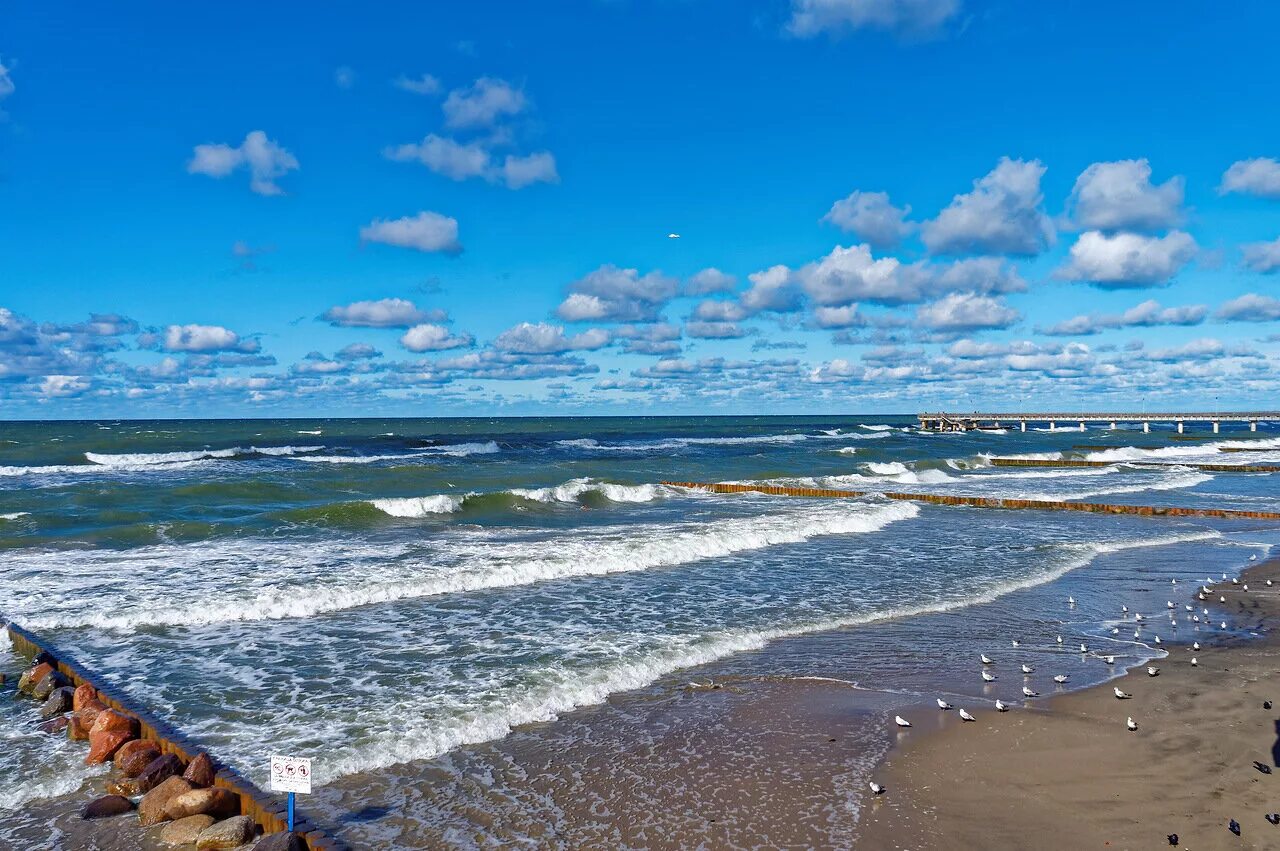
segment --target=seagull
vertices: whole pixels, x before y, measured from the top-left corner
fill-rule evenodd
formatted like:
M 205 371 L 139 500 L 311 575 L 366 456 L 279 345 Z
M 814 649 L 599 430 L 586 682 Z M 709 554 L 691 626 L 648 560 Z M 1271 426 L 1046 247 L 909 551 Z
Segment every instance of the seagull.
M 1122 605 L 1121 609 L 1122 613 L 1126 613 L 1127 614 L 1129 610 L 1127 606 L 1128 605 Z
M 1073 606 L 1077 603 L 1076 602 L 1073 596 L 1069 596 L 1067 601 L 1069 606 Z
M 1060 684 L 1064 683 L 1068 680 L 1068 676 L 1060 674 L 1053 677 L 1054 682 Z
M 670 239 L 677 239 L 681 238 L 681 235 L 677 233 L 668 233 L 667 238 Z
M 1198 666 L 1198 662 L 1196 658 L 1194 657 L 1193 657 L 1190 662 L 1191 666 Z
M 1225 603 L 1225 596 L 1220 595 L 1219 603 Z
M 966 711 L 965 709 L 961 708 L 959 711 L 959 716 L 962 720 L 967 722 L 976 721 L 976 718 Z
M 1138 727 L 1137 723 L 1131 718 L 1133 717 L 1128 717 L 1126 721 L 1126 726 L 1129 731 L 1136 731 Z
M 1202 592 L 1197 595 L 1199 600 L 1203 601 L 1207 599 L 1205 593 Z
M 1257 556 L 1258 555 L 1254 554 L 1249 557 L 1249 562 L 1255 561 L 1257 560 Z
M 1177 579 L 1175 578 L 1171 580 L 1171 584 L 1174 585 L 1178 584 L 1177 583 Z
M 1111 634 L 1114 635 L 1118 635 L 1119 631 L 1119 627 L 1116 627 L 1112 629 Z
M 1088 650 L 1087 646 L 1083 643 L 1081 643 L 1080 646 L 1080 653 L 1084 654 L 1088 652 Z
M 885 787 L 871 780 L 868 785 L 871 791 L 874 795 L 879 795 L 885 793 Z
M 1020 646 L 1020 642 L 1015 639 L 1011 641 L 1012 645 L 1012 646 L 1016 648 Z
M 1109 655 L 1103 658 L 1104 663 L 1108 665 L 1114 665 L 1115 660 L 1115 656 Z
M 1155 635 L 1153 641 L 1154 644 L 1158 645 L 1162 643 L 1160 637 L 1157 635 Z
M 1136 613 L 1138 614 L 1135 614 L 1135 621 L 1140 622 L 1144 619 L 1142 615 L 1140 613 Z
M 1185 611 L 1189 612 L 1193 611 L 1193 606 L 1189 605 L 1191 604 L 1186 604 L 1188 605 L 1185 605 Z
M 1266 586 L 1268 587 L 1272 587 L 1273 583 L 1272 579 L 1267 579 L 1266 582 Z
M 1222 573 L 1222 580 L 1226 580 L 1228 578 L 1226 573 Z
M 981 672 L 982 678 L 985 682 L 989 682 L 996 681 L 997 677 L 984 670 Z
M 1200 651 L 1201 647 L 1198 641 L 1194 642 L 1193 641 L 1192 649 L 1196 651 Z
M 1234 585 L 1238 585 L 1239 583 L 1238 579 L 1236 578 L 1232 578 L 1230 582 Z
M 1193 619 L 1192 617 L 1193 622 L 1198 623 L 1200 622 L 1200 616 L 1198 615 L 1193 615 Z
M 951 704 L 947 702 L 940 698 L 938 698 L 936 702 L 940 710 L 949 710 L 953 708 Z
M 1139 630 L 1135 630 L 1134 634 L 1134 638 L 1136 639 L 1140 638 L 1141 634 Z
M 1030 674 L 1034 672 L 1034 669 L 1030 666 L 1023 664 L 1021 668 L 1022 673 L 1026 674 Z
M 1225 629 L 1228 627 L 1227 626 L 1224 620 L 1220 623 L 1220 627 L 1221 629 Z
M 1147 666 L 1147 672 L 1149 677 L 1154 677 L 1159 675 L 1159 668 L 1152 666 Z
M 995 702 L 995 707 L 998 712 L 1004 712 L 1008 711 L 1008 706 L 1001 701 L 998 698 Z
M 983 665 L 989 665 L 993 664 L 993 660 L 989 658 L 986 654 L 981 654 L 980 658 Z
M 1056 639 L 1057 643 L 1057 644 L 1062 645 L 1063 643 L 1063 639 L 1061 635 L 1058 635 Z
M 1174 603 L 1171 601 L 1167 601 L 1167 608 L 1172 610 L 1176 608 Z
M 1038 696 L 1039 693 L 1034 691 L 1025 685 L 1022 690 L 1024 696 L 1029 697 L 1033 697 Z
M 1132 696 L 1117 687 L 1113 687 L 1113 692 L 1116 698 L 1121 700 L 1126 699 L 1130 699 Z
M 910 722 L 903 718 L 899 715 L 896 715 L 894 720 L 896 725 L 900 727 L 906 728 L 910 728 L 912 726 Z
M 1248 585 L 1247 583 L 1242 585 L 1242 590 L 1246 592 L 1249 590 Z

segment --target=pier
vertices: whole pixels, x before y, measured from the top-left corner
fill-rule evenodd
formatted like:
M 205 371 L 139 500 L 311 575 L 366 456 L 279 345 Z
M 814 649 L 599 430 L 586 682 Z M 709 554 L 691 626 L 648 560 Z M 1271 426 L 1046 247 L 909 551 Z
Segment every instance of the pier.
M 1221 423 L 1228 422 L 1248 423 L 1250 431 L 1256 432 L 1259 422 L 1280 421 L 1280 411 L 1255 411 L 1250 412 L 1103 413 L 1035 412 L 1014 412 L 998 413 L 980 412 L 964 413 L 938 412 L 918 414 L 921 430 L 941 432 L 996 431 L 1014 427 L 1025 433 L 1029 423 L 1043 423 L 1051 432 L 1063 428 L 1084 431 L 1089 423 L 1105 423 L 1109 429 L 1115 430 L 1122 424 L 1141 424 L 1144 432 L 1150 433 L 1152 423 L 1176 425 L 1177 433 L 1184 433 L 1185 424 L 1211 424 L 1213 434 L 1219 433 Z

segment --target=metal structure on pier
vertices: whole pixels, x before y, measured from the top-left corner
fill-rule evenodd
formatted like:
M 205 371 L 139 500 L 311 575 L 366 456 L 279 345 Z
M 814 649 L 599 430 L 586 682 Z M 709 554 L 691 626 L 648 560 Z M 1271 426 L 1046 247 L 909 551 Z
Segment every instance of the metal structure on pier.
M 1088 423 L 1107 423 L 1110 429 L 1117 429 L 1120 424 L 1141 423 L 1144 432 L 1149 432 L 1152 424 L 1175 424 L 1178 432 L 1183 433 L 1187 423 L 1211 424 L 1213 433 L 1219 433 L 1221 423 L 1228 422 L 1248 423 L 1250 431 L 1257 431 L 1258 422 L 1280 421 L 1280 411 L 1138 413 L 1134 412 L 1113 413 L 1055 412 L 974 412 L 970 413 L 948 412 L 928 412 L 918 414 L 921 429 L 944 432 L 983 430 L 998 430 L 1015 427 L 1025 432 L 1029 423 L 1045 423 L 1050 431 L 1073 427 L 1084 432 Z

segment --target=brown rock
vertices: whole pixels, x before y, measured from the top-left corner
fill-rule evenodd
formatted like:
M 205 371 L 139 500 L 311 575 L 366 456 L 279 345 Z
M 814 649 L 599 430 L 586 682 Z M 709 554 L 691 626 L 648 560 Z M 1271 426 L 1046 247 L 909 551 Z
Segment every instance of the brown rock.
M 90 729 L 91 732 L 121 731 L 127 731 L 136 733 L 138 725 L 136 719 L 117 711 L 108 709 L 100 713 Z
M 90 750 L 85 759 L 86 764 L 98 764 L 108 761 L 123 744 L 138 737 L 138 723 L 135 719 L 113 710 L 106 710 L 99 714 L 89 733 Z
M 189 764 L 183 776 L 195 786 L 206 787 L 213 785 L 216 773 L 211 759 L 206 753 L 201 752 Z
M 55 670 L 42 677 L 39 681 L 34 683 L 31 692 L 32 696 L 38 700 L 46 700 L 54 690 L 70 685 L 70 681 L 61 673 Z
M 138 790 L 145 794 L 158 786 L 170 777 L 180 776 L 184 767 L 181 759 L 173 754 L 165 754 L 151 760 L 137 777 Z M 187 788 L 194 788 L 189 782 Z
M 105 786 L 105 790 L 110 794 L 123 796 L 128 798 L 132 798 L 140 794 L 135 780 L 127 779 L 121 779 L 108 782 Z
M 172 799 L 191 790 L 191 785 L 180 777 L 170 776 L 154 788 L 145 793 L 138 807 L 139 819 L 140 824 L 144 826 L 156 824 L 169 820 L 164 810 Z
M 73 704 L 73 711 L 80 712 L 88 702 L 92 700 L 96 700 L 97 694 L 95 689 L 86 682 L 75 689 Z
M 95 799 L 84 806 L 81 811 L 81 819 L 94 819 L 114 816 L 133 811 L 133 804 L 125 797 L 113 794 Z
M 252 851 L 305 851 L 306 847 L 299 834 L 285 831 L 272 834 L 265 836 L 254 845 Z
M 160 749 L 155 741 L 141 739 L 135 739 L 124 744 L 116 753 L 113 758 L 114 763 L 126 777 L 132 778 L 136 777 L 154 760 L 161 755 Z
M 240 814 L 240 802 L 239 795 L 226 788 L 198 788 L 170 800 L 165 809 L 166 815 L 171 819 L 179 819 L 187 816 L 201 814 L 213 816 L 216 820 Z
M 92 728 L 100 714 L 109 708 L 98 699 L 94 698 L 86 702 L 77 712 L 80 717 L 86 732 Z
M 62 715 L 71 709 L 74 690 L 69 687 L 61 687 L 53 690 L 42 705 L 40 711 L 40 718 L 46 720 Z
M 55 667 L 47 662 L 42 662 L 25 671 L 20 677 L 18 685 L 18 691 L 25 693 L 31 693 L 37 683 L 42 678 L 53 671 Z
M 249 816 L 236 816 L 212 825 L 204 830 L 196 839 L 196 848 L 200 851 L 222 851 L 226 849 L 234 849 L 252 840 L 256 831 L 256 825 Z
M 85 725 L 82 716 L 78 713 L 73 713 L 68 719 L 68 724 L 67 728 L 68 738 L 74 741 L 83 741 L 88 739 L 88 726 Z
M 37 730 L 44 733 L 54 734 L 61 733 L 66 730 L 70 722 L 68 716 L 62 716 L 43 722 L 37 726 Z
M 207 815 L 191 815 L 166 824 L 159 834 L 159 841 L 165 845 L 174 846 L 190 845 L 194 844 L 201 833 L 215 822 L 214 818 Z

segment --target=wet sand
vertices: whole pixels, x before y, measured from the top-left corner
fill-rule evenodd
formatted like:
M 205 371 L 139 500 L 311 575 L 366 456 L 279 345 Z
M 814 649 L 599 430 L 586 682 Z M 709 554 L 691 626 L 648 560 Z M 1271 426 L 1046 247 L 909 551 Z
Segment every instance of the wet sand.
M 1180 849 L 1280 849 L 1280 828 L 1265 821 L 1265 814 L 1280 811 L 1280 646 L 1273 633 L 1280 614 L 1280 560 L 1247 570 L 1241 579 L 1251 590 L 1221 582 L 1206 606 L 1257 636 L 1239 635 L 1209 647 L 1205 638 L 1184 633 L 1185 644 L 1166 643 L 1167 658 L 1154 661 L 1160 676 L 1149 677 L 1145 665 L 1103 685 L 1017 706 L 1005 714 L 983 709 L 972 724 L 959 721 L 954 712 L 934 712 L 946 718 L 939 730 L 909 730 L 876 774 L 886 793 L 868 797 L 859 832 L 859 849 L 1137 849 L 1170 848 L 1168 834 L 1177 834 Z M 1133 696 L 1125 701 L 1113 696 L 1113 685 Z M 1255 759 L 1275 771 L 1268 776 L 1254 766 Z M 1135 733 L 1125 728 L 1128 715 L 1140 725 Z M 1235 818 L 1242 835 L 1232 835 L 1227 826 Z M 1206 646 L 1192 651 L 1193 637 Z

